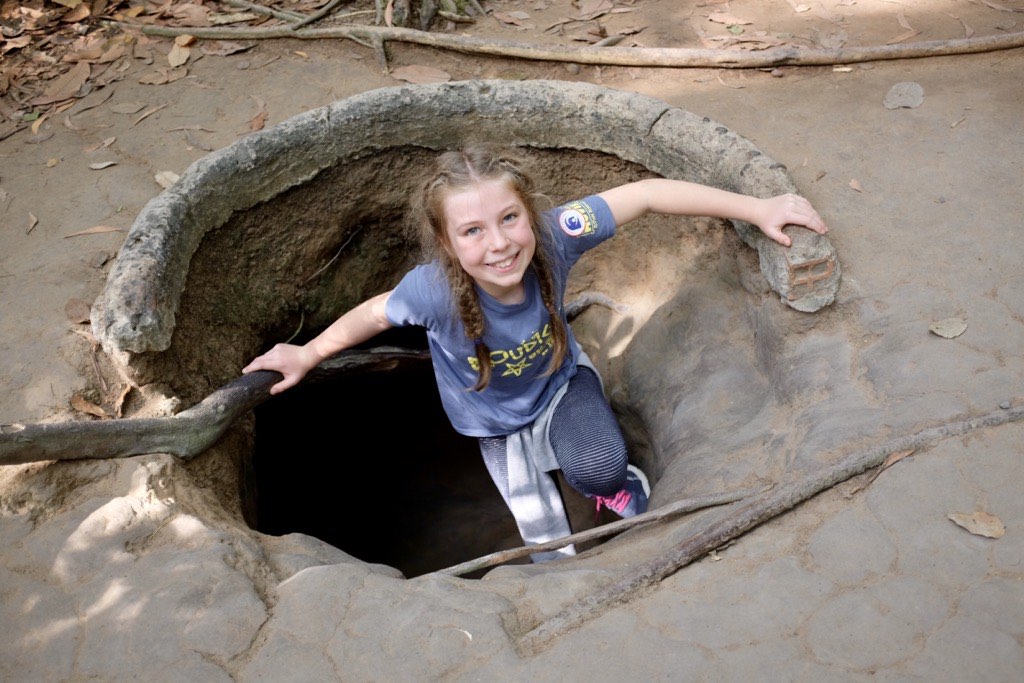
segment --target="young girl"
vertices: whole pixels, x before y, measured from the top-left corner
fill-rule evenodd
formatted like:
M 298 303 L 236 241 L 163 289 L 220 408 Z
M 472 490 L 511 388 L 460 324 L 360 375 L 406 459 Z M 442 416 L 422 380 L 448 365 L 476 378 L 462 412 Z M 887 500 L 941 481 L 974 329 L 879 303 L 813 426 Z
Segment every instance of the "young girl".
M 740 219 L 758 226 L 769 237 L 789 247 L 783 226 L 794 223 L 824 234 L 828 228 L 807 200 L 794 194 L 760 199 L 681 181 L 654 178 L 620 186 L 541 213 L 538 196 L 520 158 L 512 150 L 486 145 L 443 153 L 419 193 L 417 210 L 427 262 L 409 271 L 394 290 L 377 295 L 352 309 L 306 345 L 279 344 L 249 363 L 242 371 L 275 370 L 285 377 L 270 390 L 273 395 L 294 385 L 316 364 L 393 326 L 417 325 L 425 327 L 436 379 L 446 413 L 457 432 L 478 438 L 485 464 L 514 517 L 525 542 L 532 545 L 571 534 L 559 493 L 551 473 L 558 468 L 574 489 L 626 518 L 646 511 L 649 486 L 641 470 L 628 463 L 625 444 L 595 368 L 575 340 L 562 308 L 568 273 L 584 252 L 614 235 L 617 228 L 650 212 Z M 535 562 L 575 553 L 571 545 L 559 551 L 533 554 Z

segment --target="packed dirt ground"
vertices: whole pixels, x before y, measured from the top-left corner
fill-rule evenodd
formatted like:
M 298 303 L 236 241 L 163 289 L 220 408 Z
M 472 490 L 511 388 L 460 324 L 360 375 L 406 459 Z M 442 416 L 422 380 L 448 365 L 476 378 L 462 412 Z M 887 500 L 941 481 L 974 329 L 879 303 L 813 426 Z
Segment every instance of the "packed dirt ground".
M 183 29 L 262 27 L 286 24 L 225 2 L 33 2 L 0 3 L 0 337 L 5 358 L 0 370 L 0 424 L 108 415 L 140 398 L 97 370 L 88 314 L 131 224 L 144 205 L 200 157 L 302 112 L 369 90 L 437 80 L 534 79 L 581 81 L 653 97 L 727 125 L 783 165 L 829 223 L 845 272 L 839 301 L 817 331 L 843 339 L 840 356 L 823 343 L 809 382 L 821 382 L 821 406 L 791 433 L 834 441 L 883 438 L 1024 401 L 1024 293 L 1021 178 L 1024 155 L 1024 49 L 815 66 L 748 68 L 604 66 L 475 54 L 390 40 L 385 71 L 379 49 L 341 38 L 215 40 L 146 36 L 126 23 Z M 396 663 L 406 630 L 370 623 L 381 606 L 366 596 L 378 576 L 358 582 L 308 570 L 275 588 L 268 617 L 256 598 L 243 606 L 244 590 L 218 583 L 223 619 L 210 621 L 203 609 L 164 626 L 146 620 L 131 590 L 178 585 L 99 577 L 106 547 L 82 554 L 71 531 L 99 504 L 74 493 L 106 476 L 128 491 L 139 482 L 127 469 L 64 470 L 41 464 L 0 470 L 3 621 L 7 626 L 0 666 L 4 680 L 100 678 L 125 679 L 165 666 L 156 678 L 271 678 L 298 671 L 348 680 L 411 680 L 426 670 L 435 678 L 738 680 L 776 671 L 778 680 L 1015 680 L 1024 666 L 1023 429 L 1018 423 L 942 442 L 902 461 L 872 483 L 832 490 L 663 582 L 647 595 L 600 617 L 534 657 L 514 655 L 491 622 L 445 630 L 423 655 L 426 663 Z M 1024 4 L 1009 0 L 847 0 L 563 2 L 481 2 L 486 14 L 469 23 L 434 20 L 428 33 L 548 46 L 606 43 L 622 47 L 713 49 L 751 55 L 772 47 L 835 51 L 949 40 L 951 45 L 1024 32 Z M 423 582 L 405 604 L 427 623 L 445 609 L 489 615 L 500 610 L 443 584 Z M 730 478 L 721 454 L 706 446 L 685 463 L 656 473 L 663 493 Z M 1004 527 L 998 538 L 979 536 L 951 523 L 948 514 L 979 512 L 996 517 Z M 554 612 L 558 596 L 588 586 L 584 567 L 576 584 L 531 583 L 526 596 Z M 310 26 L 375 23 L 374 4 L 354 1 Z M 330 618 L 307 613 L 309 595 L 338 588 L 340 594 L 320 607 L 346 614 L 343 638 Z M 200 642 L 220 628 L 245 634 L 207 657 Z M 309 14 L 328 4 L 319 0 L 279 0 L 274 8 Z M 949 318 L 967 323 L 966 331 L 948 340 L 928 328 Z M 626 553 L 655 553 L 666 538 L 642 536 Z M 163 628 L 181 635 L 182 650 L 156 650 Z M 170 588 L 154 592 L 154 605 L 179 608 Z M 768 450 L 787 437 L 776 433 L 757 442 Z M 861 413 L 851 399 L 830 401 L 846 392 L 865 401 Z M 511 567 L 493 583 L 519 578 Z M 160 459 L 139 466 L 157 473 Z

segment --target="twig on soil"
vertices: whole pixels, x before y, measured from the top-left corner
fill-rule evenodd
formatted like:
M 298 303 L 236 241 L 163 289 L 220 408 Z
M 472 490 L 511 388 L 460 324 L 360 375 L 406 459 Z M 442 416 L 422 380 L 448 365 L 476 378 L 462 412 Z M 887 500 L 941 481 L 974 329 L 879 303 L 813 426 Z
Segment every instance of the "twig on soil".
M 340 247 L 333 257 L 323 266 L 302 282 L 303 285 L 313 279 L 328 268 L 336 261 L 343 251 L 361 231 L 362 227 L 356 229 Z
M 535 654 L 547 648 L 555 638 L 598 616 L 613 607 L 638 597 L 658 582 L 711 551 L 826 489 L 883 463 L 890 454 L 910 449 L 919 449 L 944 438 L 961 435 L 976 429 L 1001 425 L 1024 418 L 1024 405 L 960 421 L 947 423 L 888 441 L 878 446 L 843 457 L 840 461 L 797 481 L 782 485 L 741 504 L 736 511 L 683 541 L 662 555 L 640 565 L 610 584 L 539 623 L 518 637 L 516 645 L 522 654 Z
M 315 22 L 331 13 L 344 0 L 331 0 L 329 3 L 313 14 L 296 23 L 289 28 L 295 30 Z
M 90 348 L 90 354 L 91 364 L 98 383 L 103 394 L 105 395 L 109 393 L 109 387 L 100 369 L 97 354 L 97 347 L 94 342 Z
M 213 445 L 237 418 L 269 398 L 269 389 L 283 377 L 274 371 L 256 371 L 240 377 L 218 389 L 198 404 L 171 417 L 84 421 L 14 425 L 0 431 L 0 465 L 12 465 L 49 460 L 110 459 L 157 453 L 167 453 L 186 460 L 194 458 Z M 364 351 L 349 350 L 321 363 L 307 376 L 311 381 L 358 372 L 393 369 L 403 362 L 423 362 L 429 358 L 429 352 L 391 347 L 381 347 Z
M 607 295 L 603 293 L 594 291 L 585 291 L 571 301 L 565 303 L 564 308 L 567 320 L 572 321 L 581 314 L 594 305 L 600 305 L 617 312 L 624 314 L 629 311 L 629 307 L 616 302 Z
M 471 16 L 454 13 L 442 10 L 437 10 L 437 15 L 454 23 L 476 23 L 476 19 Z
M 249 10 L 257 13 L 283 20 L 289 22 L 295 22 L 304 21 L 306 17 L 303 14 L 286 10 L 277 10 L 270 8 L 245 0 L 224 0 L 225 3 L 231 6 Z
M 252 28 L 181 28 L 106 22 L 110 26 L 128 30 L 141 30 L 144 35 L 171 37 L 186 34 L 202 39 L 225 40 L 245 40 L 287 38 L 309 39 L 350 39 L 364 45 L 371 44 L 380 54 L 386 41 L 405 42 L 468 53 L 534 60 L 596 65 L 683 68 L 722 68 L 745 69 L 790 65 L 797 66 L 829 65 L 986 52 L 1024 47 L 1024 32 L 981 37 L 900 44 L 830 49 L 816 48 L 778 47 L 748 52 L 698 48 L 651 48 L 542 45 L 510 41 L 497 41 L 461 35 L 439 34 L 407 28 L 374 26 L 347 26 L 294 30 L 290 27 Z
M 772 485 L 765 487 L 746 489 L 685 499 L 673 503 L 630 518 L 624 519 L 568 536 L 539 544 L 500 551 L 441 570 L 436 573 L 459 576 L 481 569 L 501 564 L 535 553 L 556 550 L 571 544 L 582 543 L 620 533 L 643 524 L 667 519 L 671 517 L 705 508 L 735 502 L 771 489 Z
M 291 336 L 283 343 L 290 344 L 300 333 L 304 325 L 304 311 L 300 311 L 300 320 L 298 326 Z

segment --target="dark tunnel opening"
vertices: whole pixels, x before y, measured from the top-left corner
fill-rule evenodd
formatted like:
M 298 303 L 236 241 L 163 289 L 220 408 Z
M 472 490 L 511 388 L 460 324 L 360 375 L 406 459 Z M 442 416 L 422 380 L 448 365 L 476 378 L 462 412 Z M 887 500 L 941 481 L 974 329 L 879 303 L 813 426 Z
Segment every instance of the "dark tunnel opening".
M 363 561 L 391 565 L 410 578 L 522 543 L 513 519 L 484 467 L 477 440 L 455 433 L 444 413 L 429 360 L 403 364 L 390 371 L 363 372 L 315 382 L 306 381 L 257 408 L 253 465 L 256 487 L 256 530 L 275 536 L 296 532 L 313 536 Z M 379 336 L 373 344 L 392 344 L 410 348 L 426 348 L 424 335 L 410 336 L 407 329 L 404 334 Z

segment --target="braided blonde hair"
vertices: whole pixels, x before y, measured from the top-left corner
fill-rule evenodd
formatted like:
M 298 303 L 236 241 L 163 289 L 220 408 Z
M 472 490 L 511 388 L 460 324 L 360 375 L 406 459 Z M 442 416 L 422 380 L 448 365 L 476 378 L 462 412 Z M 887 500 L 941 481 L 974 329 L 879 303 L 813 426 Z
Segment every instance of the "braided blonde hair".
M 490 350 L 484 342 L 485 321 L 473 279 L 460 265 L 452 252 L 445 221 L 445 201 L 451 195 L 485 181 L 503 180 L 524 205 L 537 245 L 531 264 L 537 276 L 544 305 L 549 314 L 552 337 L 552 358 L 546 374 L 552 374 L 560 367 L 567 353 L 568 332 L 558 311 L 555 280 L 552 269 L 551 236 L 540 220 L 538 205 L 541 196 L 535 191 L 533 181 L 525 171 L 526 159 L 510 149 L 490 144 L 474 144 L 457 151 L 448 151 L 438 157 L 433 170 L 420 189 L 416 211 L 418 215 L 419 241 L 427 259 L 438 261 L 450 285 L 457 313 L 464 326 L 467 337 L 474 343 L 479 375 L 474 391 L 481 391 L 487 387 L 491 378 Z

